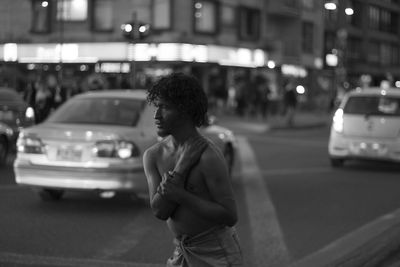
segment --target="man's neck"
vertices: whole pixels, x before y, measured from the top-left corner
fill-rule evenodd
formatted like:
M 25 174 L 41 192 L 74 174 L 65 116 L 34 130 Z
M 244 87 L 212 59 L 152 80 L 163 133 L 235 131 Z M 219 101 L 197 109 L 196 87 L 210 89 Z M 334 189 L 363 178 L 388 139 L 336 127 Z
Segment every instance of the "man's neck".
M 185 127 L 183 128 L 182 128 L 172 134 L 171 133 L 173 143 L 175 147 L 178 147 L 182 145 L 189 139 L 197 136 L 200 135 L 198 131 L 195 127 Z

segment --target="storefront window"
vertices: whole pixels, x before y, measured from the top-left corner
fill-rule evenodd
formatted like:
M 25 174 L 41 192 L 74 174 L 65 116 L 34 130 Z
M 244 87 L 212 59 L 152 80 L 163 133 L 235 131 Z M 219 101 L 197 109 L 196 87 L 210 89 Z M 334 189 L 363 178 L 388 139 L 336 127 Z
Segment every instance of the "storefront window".
M 227 5 L 223 5 L 222 8 L 221 12 L 222 22 L 223 25 L 229 27 L 233 27 L 237 24 L 235 22 L 236 20 L 235 11 L 235 7 L 233 6 Z
M 57 20 L 70 21 L 83 21 L 87 19 L 88 4 L 88 0 L 61 0 L 57 1 Z
M 210 0 L 205 0 L 199 1 L 195 0 L 194 3 L 194 28 L 195 32 L 202 33 L 207 33 L 212 34 L 217 32 L 217 2 Z
M 153 20 L 152 27 L 155 29 L 161 30 L 170 29 L 171 27 L 171 10 L 172 0 L 153 0 L 152 13 L 153 11 Z
M 93 30 L 98 31 L 108 31 L 112 30 L 113 24 L 112 25 L 113 19 L 113 18 L 112 0 L 96 0 L 94 1 L 93 14 L 93 24 L 92 26 Z
M 50 32 L 50 3 L 49 1 L 37 0 L 33 0 L 32 3 L 32 26 L 31 31 L 35 33 L 46 33 Z
M 302 40 L 303 40 L 302 44 L 302 48 L 303 52 L 311 54 L 315 50 L 313 49 L 314 43 L 314 27 L 313 23 L 309 22 L 303 22 L 303 30 L 302 32 L 303 36 Z

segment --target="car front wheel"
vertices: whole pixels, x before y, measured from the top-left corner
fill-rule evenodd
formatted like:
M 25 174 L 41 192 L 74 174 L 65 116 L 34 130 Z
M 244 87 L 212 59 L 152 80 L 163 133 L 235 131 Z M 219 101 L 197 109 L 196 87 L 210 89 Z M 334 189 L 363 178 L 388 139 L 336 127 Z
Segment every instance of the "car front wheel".
M 42 200 L 45 201 L 56 201 L 61 199 L 64 194 L 64 192 L 63 190 L 47 189 L 43 189 L 39 191 L 39 195 Z

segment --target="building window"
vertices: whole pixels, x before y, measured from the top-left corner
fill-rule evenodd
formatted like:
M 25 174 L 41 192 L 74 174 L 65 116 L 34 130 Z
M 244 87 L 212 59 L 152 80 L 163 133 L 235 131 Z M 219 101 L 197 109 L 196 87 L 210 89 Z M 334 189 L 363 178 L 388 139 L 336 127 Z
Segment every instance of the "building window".
M 391 48 L 391 55 L 392 53 L 391 60 L 391 65 L 396 66 L 398 66 L 400 63 L 400 50 L 398 46 L 396 45 L 392 45 Z
M 113 17 L 112 0 L 95 0 L 93 3 L 93 14 L 92 29 L 95 31 L 111 31 L 113 27 Z
M 216 2 L 212 0 L 194 0 L 194 31 L 198 33 L 202 33 L 213 34 L 217 33 L 217 17 L 218 7 Z
M 378 42 L 376 41 L 371 41 L 368 45 L 368 61 L 371 63 L 379 63 L 380 61 L 380 46 Z
M 392 53 L 390 44 L 386 43 L 382 43 L 380 46 L 380 64 L 384 66 L 388 66 L 391 65 L 391 58 L 392 56 L 391 51 Z
M 223 5 L 221 9 L 221 22 L 223 26 L 228 27 L 235 27 L 236 25 L 236 10 L 234 6 L 227 5 Z
M 171 14 L 172 4 L 172 0 L 153 0 L 152 5 L 152 28 L 156 29 L 157 30 L 164 30 L 169 29 L 172 27 L 171 22 L 172 15 Z
M 369 12 L 369 26 L 370 28 L 375 30 L 379 30 L 379 9 L 377 7 L 371 6 L 370 5 Z
M 239 38 L 243 40 L 256 40 L 259 38 L 260 26 L 260 11 L 256 9 L 244 7 L 242 6 L 240 7 L 239 8 Z
M 353 37 L 349 38 L 347 46 L 347 56 L 350 61 L 356 61 L 361 59 L 362 45 L 362 40 L 359 38 L 358 38 Z
M 396 34 L 398 33 L 398 15 L 385 9 L 379 8 L 375 6 L 370 6 L 368 15 L 369 21 L 369 25 L 371 29 L 384 32 Z
M 312 10 L 315 8 L 315 3 L 314 1 L 316 0 L 302 0 L 302 4 L 305 9 Z
M 60 21 L 83 21 L 87 20 L 88 6 L 88 0 L 61 0 L 57 1 L 57 20 Z
M 302 48 L 303 52 L 307 53 L 312 54 L 314 49 L 314 27 L 313 23 L 309 22 L 303 22 L 302 29 Z
M 37 0 L 33 0 L 32 3 L 32 16 L 31 31 L 35 33 L 49 33 L 50 31 L 50 17 L 51 13 L 50 10 L 51 6 L 50 5 L 50 1 Z
M 354 14 L 350 16 L 348 16 L 350 20 L 351 25 L 355 26 L 356 27 L 362 27 L 362 22 L 363 18 L 362 13 L 363 15 L 363 4 L 358 1 L 352 1 L 351 3 L 353 7 L 354 11 Z

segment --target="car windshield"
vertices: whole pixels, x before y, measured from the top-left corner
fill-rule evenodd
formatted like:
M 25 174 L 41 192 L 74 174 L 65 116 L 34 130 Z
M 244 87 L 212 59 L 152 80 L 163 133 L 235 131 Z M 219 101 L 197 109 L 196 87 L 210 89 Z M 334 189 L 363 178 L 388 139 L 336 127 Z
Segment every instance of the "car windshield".
M 145 100 L 118 98 L 77 98 L 67 102 L 54 112 L 48 119 L 49 122 L 62 123 L 92 124 L 111 125 L 131 126 L 135 127 L 146 104 Z
M 377 115 L 400 116 L 400 98 L 393 97 L 387 96 L 351 96 L 348 100 L 344 108 L 344 113 L 349 114 Z

